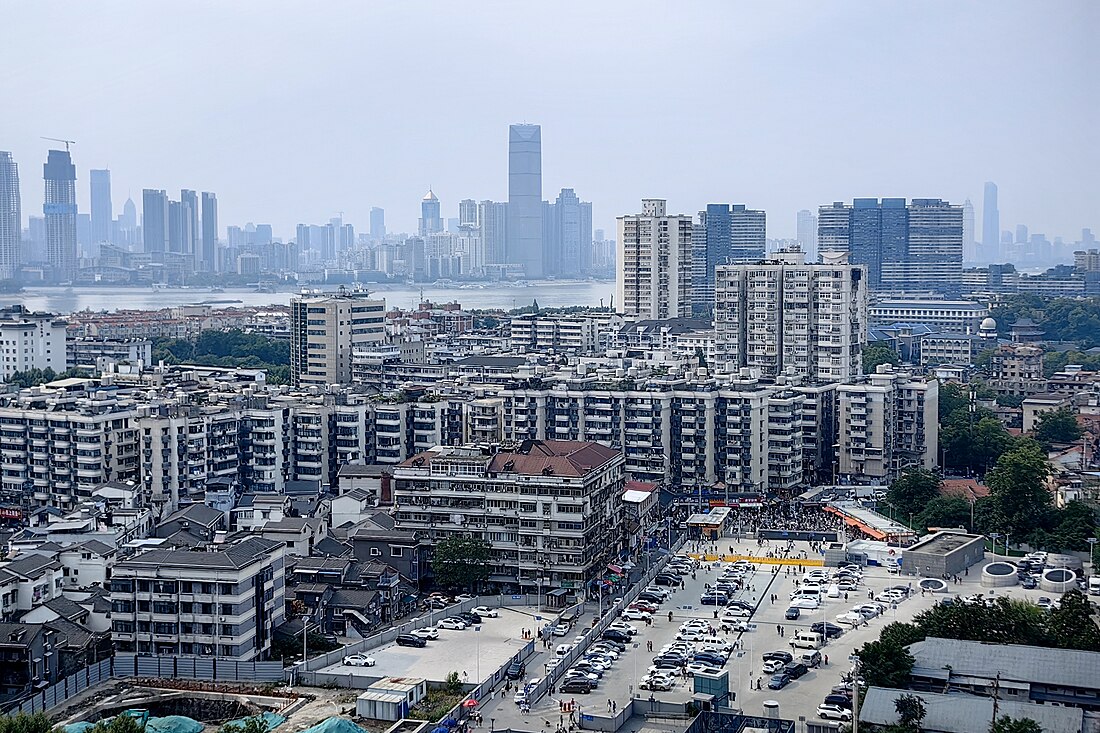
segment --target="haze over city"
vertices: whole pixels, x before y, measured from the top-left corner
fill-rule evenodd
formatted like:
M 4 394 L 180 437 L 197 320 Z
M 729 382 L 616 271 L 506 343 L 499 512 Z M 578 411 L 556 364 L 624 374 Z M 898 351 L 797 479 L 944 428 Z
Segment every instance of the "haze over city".
M 768 211 L 768 237 L 794 237 L 795 211 L 860 196 L 940 197 L 981 207 L 983 180 L 998 182 L 1002 227 L 1024 222 L 1034 231 L 1075 240 L 1082 227 L 1096 226 L 1100 148 L 1095 141 L 1100 65 L 1091 43 L 1100 27 L 1100 7 L 1093 3 L 974 2 L 970 3 L 815 4 L 507 3 L 192 3 L 185 8 L 139 3 L 7 3 L 5 8 L 3 144 L 22 165 L 23 219 L 41 210 L 40 166 L 52 144 L 39 137 L 73 138 L 80 210 L 87 211 L 89 169 L 111 168 L 116 207 L 145 188 L 217 190 L 222 222 L 271 222 L 277 237 L 293 237 L 295 224 L 337 216 L 365 227 L 371 206 L 384 207 L 392 231 L 415 231 L 420 198 L 430 185 L 443 202 L 444 216 L 454 216 L 460 198 L 504 199 L 507 189 L 507 126 L 524 120 L 543 126 L 543 192 L 570 187 L 593 204 L 593 226 L 614 231 L 614 216 L 637 210 L 642 196 L 665 197 L 671 211 L 690 213 L 715 200 L 739 201 Z

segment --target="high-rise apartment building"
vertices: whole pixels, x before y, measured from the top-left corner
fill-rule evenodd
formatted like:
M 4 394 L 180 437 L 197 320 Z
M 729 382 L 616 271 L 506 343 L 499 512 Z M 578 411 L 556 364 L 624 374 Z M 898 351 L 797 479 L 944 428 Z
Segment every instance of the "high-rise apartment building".
M 811 210 L 800 210 L 796 217 L 796 238 L 807 257 L 807 261 L 812 262 L 816 261 L 818 249 L 817 244 L 817 218 Z
M 573 189 L 562 189 L 554 203 L 543 202 L 543 260 L 544 274 L 556 276 L 578 276 L 587 272 L 590 260 L 592 241 L 591 203 L 579 200 Z
M 507 263 L 508 222 L 509 208 L 508 203 L 485 200 L 478 204 L 478 217 L 484 255 L 484 264 L 489 265 L 502 265 Z
M 507 262 L 522 266 L 527 277 L 540 278 L 544 275 L 542 249 L 543 244 L 541 153 L 541 129 L 539 125 L 517 124 L 509 126 L 509 176 Z
M 163 262 L 165 252 L 169 252 L 169 201 L 165 190 L 143 189 L 142 232 L 145 253 L 149 254 L 154 262 Z
M 766 213 L 762 210 L 752 210 L 741 204 L 735 204 L 730 207 L 730 226 L 729 263 L 733 264 L 759 261 L 764 257 L 766 244 Z
M 89 172 L 90 185 L 91 223 L 92 244 L 96 245 L 111 241 L 112 237 L 113 212 L 110 171 L 105 169 L 94 169 Z
M 890 365 L 881 365 L 875 373 L 853 382 L 839 385 L 837 389 L 839 425 L 838 444 L 838 466 L 841 477 L 854 481 L 890 483 L 909 467 L 934 468 L 937 464 L 938 440 L 938 383 L 933 379 L 915 377 L 909 373 L 894 371 Z
M 0 151 L 0 279 L 12 279 L 17 276 L 21 257 L 22 221 L 21 216 L 21 197 L 19 185 L 18 167 L 9 151 Z
M 380 342 L 384 337 L 385 300 L 370 299 L 365 293 L 342 291 L 336 293 L 302 296 L 291 300 L 291 369 L 292 381 L 295 386 L 346 384 L 352 382 L 352 356 L 356 349 Z
M 201 233 L 199 227 L 199 202 L 197 193 L 193 190 L 183 189 L 181 193 L 182 214 L 186 222 L 181 226 L 182 252 L 194 258 L 195 265 L 201 260 L 200 245 Z
M 966 199 L 962 207 L 963 215 L 962 225 L 963 229 L 963 261 L 969 263 L 976 263 L 978 260 L 978 255 L 975 225 L 975 212 L 974 207 L 970 199 Z
M 386 236 L 385 215 L 384 209 L 379 207 L 372 207 L 370 210 L 370 235 L 371 239 L 381 239 Z
M 698 227 L 693 234 L 693 256 L 697 261 L 693 267 L 693 296 L 696 314 L 702 316 L 709 315 L 713 307 L 716 268 L 721 265 L 758 261 L 764 257 L 766 241 L 766 216 L 764 211 L 750 210 L 740 204 L 708 204 L 705 211 L 699 213 Z
M 1000 261 L 1000 219 L 998 205 L 998 186 L 992 182 L 985 182 L 984 186 L 983 215 L 982 246 L 983 251 L 982 258 L 986 261 Z
M 731 372 L 747 367 L 760 376 L 796 375 L 817 382 L 841 381 L 862 374 L 862 349 L 867 340 L 868 316 L 868 292 L 865 267 L 849 264 L 844 253 L 823 253 L 823 264 L 806 264 L 803 252 L 778 252 L 763 263 L 719 266 L 717 272 L 715 318 L 716 338 L 716 359 L 719 368 Z
M 45 191 L 43 209 L 46 228 L 46 255 L 56 281 L 70 282 L 75 278 L 77 261 L 76 242 L 76 218 L 77 214 L 76 191 L 76 170 L 68 151 L 50 150 L 44 168 Z
M 15 305 L 0 309 L 0 381 L 5 381 L 14 374 L 34 369 L 43 370 L 48 368 L 58 373 L 66 370 L 66 326 L 63 320 L 50 313 L 31 312 L 21 305 Z
M 622 312 L 645 319 L 661 319 L 690 317 L 692 312 L 692 244 L 693 226 L 691 217 L 684 215 L 667 215 L 664 199 L 643 199 L 643 213 L 617 217 L 618 253 L 616 259 L 616 299 Z
M 210 272 L 218 272 L 217 242 L 218 238 L 218 211 L 216 194 L 210 192 L 201 192 L 201 249 L 200 270 Z
M 963 209 L 938 199 L 914 199 L 908 203 L 902 198 L 858 198 L 851 206 L 838 202 L 820 208 L 818 216 L 818 252 L 848 252 L 851 264 L 867 266 L 868 285 L 875 289 L 902 291 L 933 290 L 948 294 L 957 293 L 961 285 L 963 228 Z
M 433 233 L 443 232 L 443 221 L 441 217 L 440 202 L 438 198 L 430 188 L 423 198 L 421 204 L 421 217 L 419 221 L 418 234 L 423 237 Z

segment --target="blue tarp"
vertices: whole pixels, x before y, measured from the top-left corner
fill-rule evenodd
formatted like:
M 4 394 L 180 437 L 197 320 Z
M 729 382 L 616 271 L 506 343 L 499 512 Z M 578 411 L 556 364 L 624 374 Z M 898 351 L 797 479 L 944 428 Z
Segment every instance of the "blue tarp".
M 149 719 L 145 727 L 145 733 L 201 733 L 204 727 L 202 723 L 185 716 L 173 715 L 161 717 L 154 717 Z
M 225 724 L 243 727 L 248 721 L 257 718 L 261 719 L 269 731 L 286 722 L 287 718 L 274 712 L 267 711 L 258 716 L 251 716 L 230 721 Z M 78 731 L 77 733 L 83 733 Z
M 366 730 L 347 719 L 337 717 L 333 717 L 301 732 L 304 733 L 367 733 Z

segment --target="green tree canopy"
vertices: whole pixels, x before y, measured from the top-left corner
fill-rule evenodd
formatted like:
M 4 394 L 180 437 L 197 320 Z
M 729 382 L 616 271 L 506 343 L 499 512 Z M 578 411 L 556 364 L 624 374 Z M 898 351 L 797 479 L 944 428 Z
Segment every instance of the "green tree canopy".
M 926 707 L 922 698 L 916 695 L 910 694 L 904 694 L 895 699 L 895 709 L 899 717 L 898 721 L 900 725 L 919 730 L 920 725 L 926 716 Z
M 239 723 L 227 723 L 221 726 L 218 733 L 268 733 L 269 726 L 262 716 L 257 715 L 245 719 Z
M 904 512 L 920 513 L 926 505 L 939 495 L 940 481 L 939 477 L 931 471 L 921 468 L 912 468 L 907 470 L 889 486 L 886 499 L 895 507 Z
M 0 733 L 51 733 L 53 725 L 48 716 L 41 712 L 30 714 L 20 712 L 13 715 L 0 716 Z
M 1037 522 L 1047 515 L 1052 505 L 1052 497 L 1046 483 L 1049 472 L 1049 466 L 1045 455 L 1038 444 L 1033 441 L 1023 441 L 999 457 L 995 466 L 987 475 L 986 482 L 990 490 L 991 513 L 988 518 L 997 526 L 985 528 L 992 531 L 1001 531 L 1022 539 L 1024 535 L 1033 530 Z
M 88 729 L 88 733 L 142 733 L 143 728 L 137 719 L 124 713 L 121 713 L 109 719 L 100 720 Z
M 889 346 L 883 343 L 872 343 L 865 347 L 862 352 L 863 370 L 865 374 L 873 374 L 879 365 L 886 364 L 899 365 L 901 360 L 899 354 Z
M 489 578 L 490 545 L 481 538 L 466 535 L 449 537 L 435 544 L 431 565 L 438 584 L 444 587 L 473 591 L 479 583 L 483 582 Z
M 164 338 L 155 339 L 153 345 L 153 359 L 171 364 L 187 363 L 223 367 L 234 367 L 267 370 L 269 382 L 277 384 L 289 383 L 290 377 L 290 346 L 288 341 L 266 337 L 260 334 L 246 333 L 237 328 L 226 331 L 211 330 L 203 331 L 195 340 Z
M 958 497 L 947 497 L 937 496 L 928 503 L 918 516 L 919 525 L 924 528 L 937 527 L 970 527 L 970 504 L 965 499 Z
M 857 652 L 861 662 L 862 675 L 867 685 L 891 688 L 907 688 L 915 660 L 907 649 L 896 640 L 884 640 L 880 639 L 864 644 Z
M 1081 429 L 1077 422 L 1074 412 L 1068 408 L 1062 408 L 1040 414 L 1034 433 L 1036 440 L 1044 444 L 1059 443 L 1070 443 L 1079 440 L 1082 434 Z
M 990 725 L 989 733 L 1043 733 L 1044 729 L 1035 721 L 1029 718 L 1012 718 L 1008 716 L 1001 716 Z
M 1063 594 L 1058 606 L 1053 609 L 1046 620 L 1047 634 L 1053 645 L 1062 648 L 1082 649 L 1092 651 L 1100 651 L 1100 629 L 1091 618 L 1092 612 L 1088 598 L 1081 592 L 1073 590 Z

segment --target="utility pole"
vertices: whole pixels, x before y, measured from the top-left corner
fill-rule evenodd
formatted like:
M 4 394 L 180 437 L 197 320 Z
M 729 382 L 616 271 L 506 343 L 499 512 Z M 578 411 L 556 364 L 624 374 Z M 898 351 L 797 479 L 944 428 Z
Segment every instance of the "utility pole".
M 858 733 L 859 729 L 858 725 L 859 703 L 859 684 L 860 660 L 858 656 L 853 655 L 852 660 L 853 664 L 852 669 L 853 709 L 852 726 L 852 733 Z

